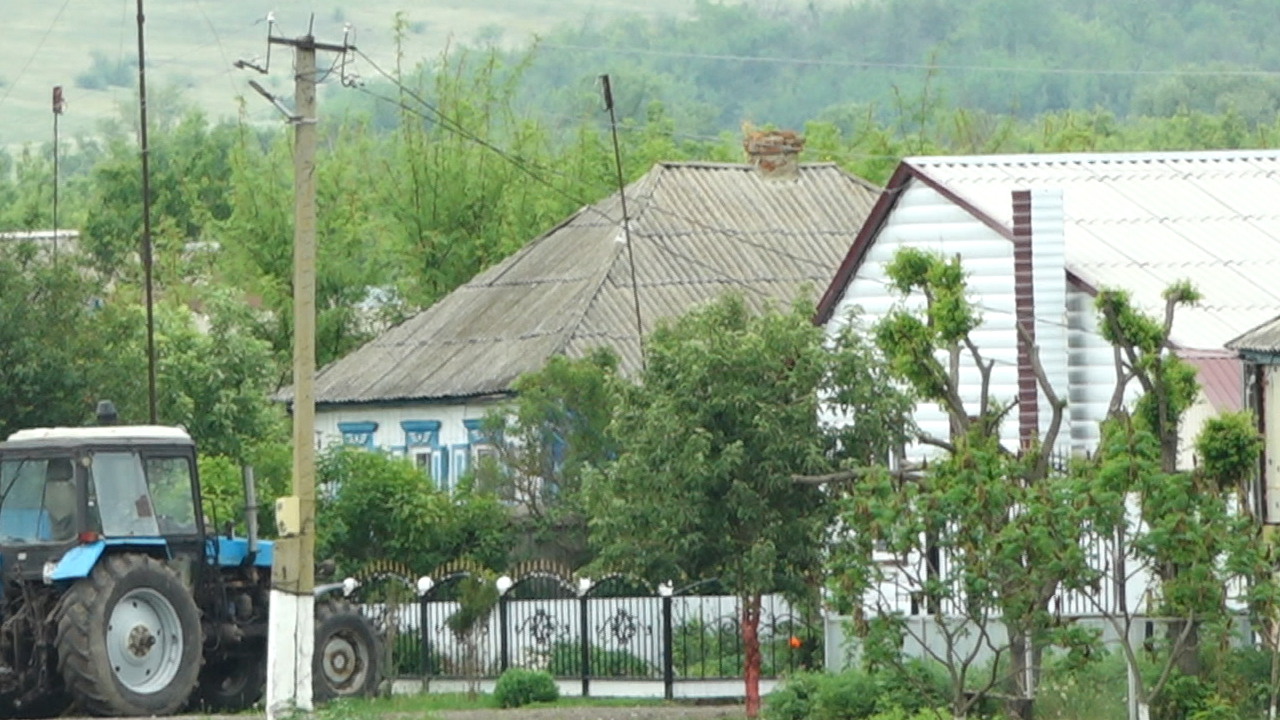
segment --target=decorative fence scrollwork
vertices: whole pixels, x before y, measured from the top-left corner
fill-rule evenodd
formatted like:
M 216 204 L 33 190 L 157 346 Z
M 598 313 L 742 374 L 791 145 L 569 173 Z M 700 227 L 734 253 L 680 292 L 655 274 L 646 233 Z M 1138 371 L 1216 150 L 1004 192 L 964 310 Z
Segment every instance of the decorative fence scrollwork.
M 617 574 L 597 581 L 577 577 L 555 566 L 541 564 L 515 568 L 495 580 L 499 600 L 486 617 L 467 633 L 459 633 L 450 620 L 459 610 L 463 581 L 483 570 L 452 566 L 415 579 L 402 572 L 368 573 L 351 600 L 360 603 L 392 640 L 390 665 L 398 676 L 415 678 L 494 679 L 510 666 L 546 670 L 557 678 L 581 680 L 584 694 L 589 694 L 592 680 L 641 680 L 665 682 L 668 696 L 674 683 L 684 680 L 722 680 L 742 677 L 741 602 L 712 580 L 677 589 L 661 587 Z M 817 669 L 822 661 L 822 622 L 817 613 L 793 606 L 780 595 L 766 595 L 762 600 L 759 633 L 762 657 L 762 677 L 769 678 L 803 668 Z M 406 587 L 415 590 L 412 601 L 399 601 Z

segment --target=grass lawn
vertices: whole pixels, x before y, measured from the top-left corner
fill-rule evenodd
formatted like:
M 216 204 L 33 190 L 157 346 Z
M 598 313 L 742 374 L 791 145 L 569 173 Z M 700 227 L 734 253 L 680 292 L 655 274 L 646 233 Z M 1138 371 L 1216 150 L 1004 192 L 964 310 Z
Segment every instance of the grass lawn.
M 331 706 L 330 711 L 336 716 L 377 716 L 395 714 L 425 714 L 437 711 L 494 709 L 499 707 L 492 695 L 482 693 L 471 699 L 465 693 L 425 693 L 408 695 L 396 695 L 391 697 L 354 700 Z M 569 696 L 552 703 L 534 703 L 523 707 L 529 708 L 544 707 L 628 707 L 655 706 L 667 704 L 665 700 L 649 698 L 589 698 Z

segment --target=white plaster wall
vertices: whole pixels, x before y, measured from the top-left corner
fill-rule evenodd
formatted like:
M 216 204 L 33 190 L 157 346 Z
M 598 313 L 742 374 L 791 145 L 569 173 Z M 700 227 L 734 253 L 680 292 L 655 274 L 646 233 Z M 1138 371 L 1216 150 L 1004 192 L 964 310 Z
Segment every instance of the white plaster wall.
M 384 450 L 405 446 L 405 435 L 400 423 L 404 421 L 424 421 L 433 420 L 441 423 L 439 440 L 442 445 L 466 444 L 469 438 L 463 420 L 483 419 L 489 411 L 501 406 L 494 402 L 479 402 L 466 404 L 451 404 L 429 403 L 380 406 L 376 405 L 346 406 L 331 408 L 318 408 L 316 414 L 316 429 L 320 445 L 324 447 L 343 442 L 339 423 L 372 421 L 378 423 L 373 443 Z

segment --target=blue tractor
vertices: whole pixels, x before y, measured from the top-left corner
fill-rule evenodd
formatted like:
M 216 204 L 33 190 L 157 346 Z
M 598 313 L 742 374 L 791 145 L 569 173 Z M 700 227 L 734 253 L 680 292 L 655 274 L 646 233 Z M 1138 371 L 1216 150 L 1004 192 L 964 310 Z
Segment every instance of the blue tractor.
M 21 430 L 0 443 L 0 718 L 47 717 L 74 711 L 99 716 L 163 716 L 186 710 L 233 712 L 254 706 L 265 693 L 272 542 L 257 539 L 251 476 L 247 483 L 248 537 L 236 537 L 207 526 L 202 507 L 194 441 L 179 427 L 116 425 L 112 404 L 103 401 L 98 408 L 99 426 Z M 380 638 L 369 620 L 343 599 L 342 583 L 317 587 L 312 695 L 318 701 L 372 693 L 379 684 Z

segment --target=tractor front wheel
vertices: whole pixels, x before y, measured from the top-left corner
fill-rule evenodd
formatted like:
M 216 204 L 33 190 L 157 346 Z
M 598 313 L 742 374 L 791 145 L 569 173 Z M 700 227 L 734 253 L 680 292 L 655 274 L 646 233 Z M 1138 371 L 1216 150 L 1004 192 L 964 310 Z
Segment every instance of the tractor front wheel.
M 369 620 L 348 603 L 334 600 L 317 602 L 315 610 L 315 636 L 313 662 L 313 699 L 317 702 L 373 694 L 381 680 L 379 670 L 381 656 L 376 632 Z
M 155 716 L 172 714 L 185 704 L 197 682 L 202 660 L 202 640 L 198 606 L 176 573 L 155 559 L 143 555 L 126 554 L 107 557 L 85 578 L 72 587 L 62 604 L 58 620 L 57 641 L 58 665 L 68 691 L 84 711 L 100 716 Z

